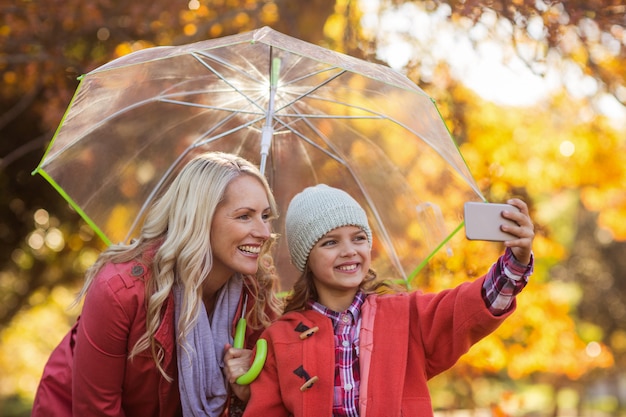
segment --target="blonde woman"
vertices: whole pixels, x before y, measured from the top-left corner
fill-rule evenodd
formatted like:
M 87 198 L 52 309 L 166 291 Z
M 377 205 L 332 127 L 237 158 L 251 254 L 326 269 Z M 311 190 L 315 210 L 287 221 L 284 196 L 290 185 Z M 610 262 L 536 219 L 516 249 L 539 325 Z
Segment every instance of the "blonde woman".
M 246 402 L 250 388 L 231 382 L 247 371 L 251 357 L 251 349 L 263 329 L 278 315 L 281 306 L 273 294 L 277 280 L 273 273 L 273 261 L 269 252 L 273 239 L 270 223 L 277 214 L 275 201 L 265 177 L 250 162 L 230 154 L 208 153 L 196 157 L 186 165 L 168 189 L 149 211 L 139 237 L 129 245 L 114 245 L 105 250 L 89 271 L 78 299 L 84 298 L 83 310 L 75 325 L 53 352 L 44 370 L 34 403 L 32 416 L 162 416 L 227 416 L 232 402 Z M 248 325 L 245 350 L 232 348 L 235 324 L 245 304 Z

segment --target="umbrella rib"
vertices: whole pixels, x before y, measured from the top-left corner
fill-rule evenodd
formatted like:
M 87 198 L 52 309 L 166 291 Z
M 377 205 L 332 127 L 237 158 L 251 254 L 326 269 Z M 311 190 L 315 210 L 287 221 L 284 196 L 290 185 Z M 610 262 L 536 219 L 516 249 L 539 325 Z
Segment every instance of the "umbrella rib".
M 312 93 L 318 90 L 332 81 L 336 79 L 348 71 L 343 70 L 342 71 L 327 79 L 323 82 L 311 88 L 290 101 L 286 103 L 275 111 L 278 112 L 285 108 L 292 106 L 296 102 L 300 101 L 304 97 L 311 96 Z
M 199 57 L 201 56 L 214 61 L 220 64 L 237 72 L 252 81 L 260 85 L 264 85 L 258 79 L 250 75 L 250 73 L 243 70 L 239 67 L 235 66 L 228 62 L 223 60 L 216 56 L 210 54 L 203 51 L 197 51 L 190 54 L 195 58 L 204 66 L 214 73 L 222 79 L 224 78 L 203 60 Z
M 252 120 L 242 124 L 238 126 L 227 131 L 223 132 L 216 136 L 212 136 L 205 139 L 199 142 L 196 142 L 193 147 L 190 147 L 191 150 L 197 147 L 202 146 L 213 141 L 226 136 L 248 127 L 264 119 L 264 116 Z M 214 129 L 210 129 L 207 133 L 213 130 Z M 205 134 L 201 136 L 206 136 L 206 133 Z
M 342 71 L 330 79 L 329 77 L 328 82 L 337 77 L 348 71 L 336 66 L 332 66 L 327 68 L 321 69 L 293 79 L 286 82 L 281 85 L 286 86 L 293 84 L 299 83 L 301 81 L 323 73 L 335 70 L 340 70 Z
M 240 114 L 246 114 L 259 115 L 264 113 L 247 110 L 208 105 L 205 104 L 193 103 L 178 100 L 166 99 L 162 99 L 159 101 L 166 103 L 183 105 L 184 106 L 193 107 L 211 110 L 219 110 L 227 112 L 235 113 Z
M 343 101 L 334 100 L 324 97 L 311 94 L 333 79 L 328 79 L 325 83 L 319 85 L 305 93 L 298 96 L 282 106 L 277 112 L 281 110 L 280 116 L 296 116 L 312 118 L 346 119 L 387 119 L 392 120 L 386 115 L 363 106 L 359 106 Z M 308 98 L 339 105 L 349 108 L 363 111 L 372 114 L 372 116 L 368 116 L 362 115 L 358 116 L 344 115 L 334 115 L 320 114 L 320 115 L 301 113 L 303 112 L 293 113 L 286 113 L 281 111 L 292 106 L 294 103 L 301 102 L 303 97 L 307 97 Z M 281 98 L 285 98 L 284 93 L 283 93 Z
M 356 116 L 334 115 L 326 115 L 322 114 L 316 115 L 317 114 L 297 113 L 281 113 L 278 117 L 290 117 L 302 119 L 329 119 L 358 120 L 372 120 L 389 119 L 384 116 Z
M 261 86 L 264 84 L 249 75 L 247 72 L 241 71 L 237 68 L 233 66 L 214 57 L 207 54 L 200 54 L 195 52 L 191 54 L 206 68 L 213 73 L 225 83 L 238 93 L 248 101 L 255 106 L 263 113 L 265 108 L 253 100 L 241 90 L 237 87 L 231 83 L 219 72 L 206 62 L 198 57 L 201 55 L 213 60 L 229 68 L 236 70 L 257 83 Z
M 317 144 L 313 142 L 306 136 L 304 134 L 293 128 L 288 124 L 278 118 L 274 118 L 275 121 L 294 134 L 302 139 L 309 144 L 317 149 L 338 162 L 345 165 L 345 161 L 340 157 L 329 152 L 325 149 L 321 147 Z M 312 126 L 311 128 L 318 133 Z M 317 134 L 322 136 L 319 133 Z

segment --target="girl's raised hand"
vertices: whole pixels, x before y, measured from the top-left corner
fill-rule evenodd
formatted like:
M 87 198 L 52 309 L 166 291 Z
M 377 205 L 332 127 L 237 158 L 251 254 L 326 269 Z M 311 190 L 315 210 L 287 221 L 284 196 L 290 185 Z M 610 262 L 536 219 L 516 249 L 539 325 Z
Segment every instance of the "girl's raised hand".
M 520 212 L 504 211 L 502 216 L 515 222 L 518 226 L 502 225 L 502 230 L 517 237 L 517 239 L 512 239 L 504 242 L 505 246 L 510 248 L 518 262 L 526 265 L 530 263 L 532 250 L 532 244 L 535 235 L 534 230 L 534 226 L 530 218 L 527 204 L 523 201 L 514 197 L 506 202 L 519 208 Z

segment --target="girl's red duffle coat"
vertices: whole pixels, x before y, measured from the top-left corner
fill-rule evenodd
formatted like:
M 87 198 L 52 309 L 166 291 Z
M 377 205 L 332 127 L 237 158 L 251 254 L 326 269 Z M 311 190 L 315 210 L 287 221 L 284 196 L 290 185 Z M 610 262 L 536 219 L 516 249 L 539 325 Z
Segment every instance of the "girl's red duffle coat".
M 417 292 L 389 295 L 368 295 L 361 311 L 362 322 L 359 340 L 360 372 L 360 417 L 434 416 L 427 384 L 428 379 L 450 368 L 475 343 L 495 330 L 515 309 L 515 303 L 505 315 L 495 317 L 487 308 L 481 294 L 484 278 L 435 294 L 426 294 Z M 251 385 L 251 398 L 243 417 L 308 417 L 331 416 L 332 410 L 335 374 L 335 352 L 332 320 L 313 310 L 287 313 L 260 336 L 268 341 L 267 361 L 259 377 Z M 300 391 L 305 382 L 302 374 L 318 380 L 309 388 Z M 320 329 L 304 339 L 300 338 L 303 328 Z

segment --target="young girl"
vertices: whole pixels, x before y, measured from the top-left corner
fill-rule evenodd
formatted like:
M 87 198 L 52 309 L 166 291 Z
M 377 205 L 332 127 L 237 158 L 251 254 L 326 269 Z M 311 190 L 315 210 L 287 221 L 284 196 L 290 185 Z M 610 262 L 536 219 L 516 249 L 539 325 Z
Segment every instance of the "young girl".
M 286 214 L 286 236 L 293 264 L 302 272 L 287 303 L 284 316 L 268 328 L 261 337 L 268 341 L 267 361 L 259 377 L 251 386 L 251 396 L 244 417 L 273 416 L 358 416 L 362 417 L 433 416 L 427 380 L 451 367 L 475 343 L 496 329 L 515 309 L 515 296 L 525 286 L 533 268 L 531 249 L 534 233 L 526 204 L 516 198 L 508 201 L 520 209 L 520 213 L 504 212 L 503 216 L 516 222 L 518 226 L 503 226 L 503 230 L 518 237 L 505 243 L 506 251 L 482 278 L 439 293 L 402 292 L 377 296 L 375 274 L 370 268 L 372 236 L 365 212 L 353 198 L 343 191 L 323 185 L 308 188 L 293 198 Z

